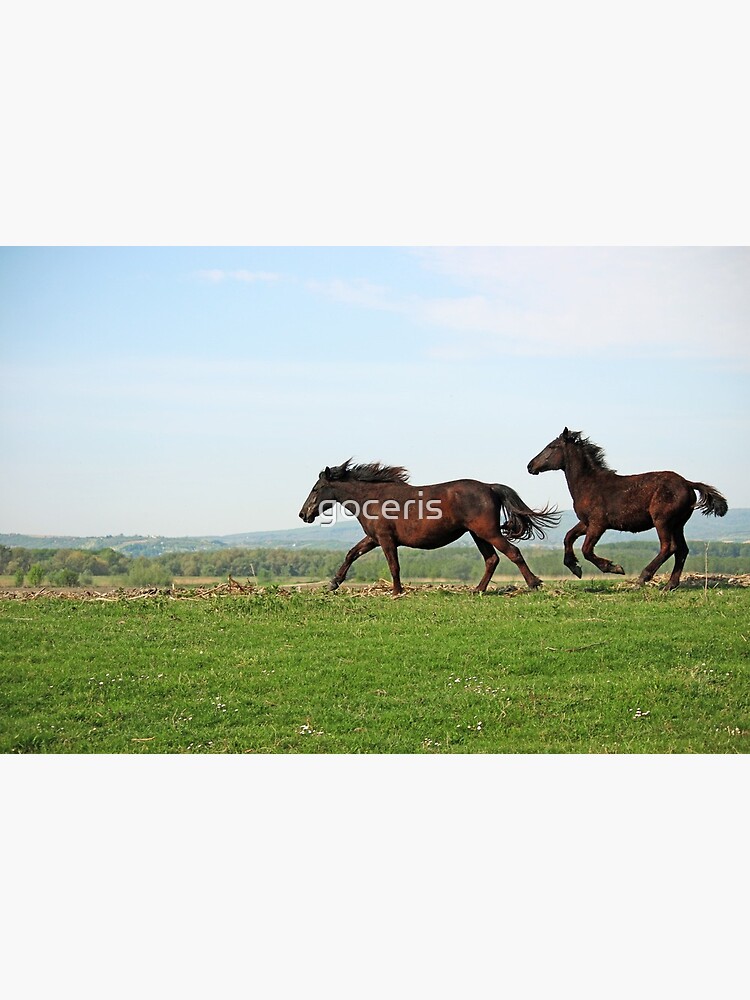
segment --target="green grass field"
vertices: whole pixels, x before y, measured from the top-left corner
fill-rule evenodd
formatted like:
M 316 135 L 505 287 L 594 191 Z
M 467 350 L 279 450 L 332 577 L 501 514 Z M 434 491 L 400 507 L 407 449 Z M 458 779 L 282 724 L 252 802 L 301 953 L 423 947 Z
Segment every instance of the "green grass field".
M 397 601 L 382 593 L 265 590 L 247 595 L 200 598 L 157 596 L 101 601 L 49 597 L 0 601 L 0 750 L 4 753 L 745 753 L 750 745 L 750 588 L 685 588 L 673 593 L 604 580 L 547 584 L 541 592 L 499 589 L 482 597 L 465 591 L 418 588 Z

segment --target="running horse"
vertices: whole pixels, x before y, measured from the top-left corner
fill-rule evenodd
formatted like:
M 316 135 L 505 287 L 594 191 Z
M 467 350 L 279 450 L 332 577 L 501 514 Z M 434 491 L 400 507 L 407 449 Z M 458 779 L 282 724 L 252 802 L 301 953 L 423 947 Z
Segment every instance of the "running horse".
M 323 469 L 299 513 L 300 519 L 311 524 L 321 512 L 337 503 L 356 516 L 366 535 L 348 553 L 329 584 L 330 591 L 338 589 L 355 560 L 379 546 L 383 549 L 392 577 L 392 596 L 403 594 L 397 548 L 401 545 L 414 548 L 433 549 L 447 545 L 469 531 L 485 561 L 485 572 L 475 591 L 485 591 L 499 561 L 496 549 L 516 565 L 530 589 L 537 589 L 543 582 L 531 572 L 518 548 L 510 541 L 544 537 L 544 530 L 558 523 L 560 514 L 554 509 L 531 510 L 509 486 L 464 479 L 419 487 L 410 484 L 406 469 L 377 463 L 353 465 L 351 459 L 340 465 Z
M 689 481 L 673 471 L 650 472 L 622 477 L 607 465 L 603 450 L 580 433 L 566 429 L 529 462 L 527 471 L 533 475 L 552 470 L 564 470 L 578 523 L 567 532 L 564 541 L 564 565 L 580 579 L 582 572 L 573 550 L 575 540 L 585 534 L 581 553 L 604 573 L 625 574 L 622 567 L 596 555 L 594 548 L 607 529 L 637 533 L 655 527 L 660 543 L 659 553 L 642 571 L 639 578 L 641 584 L 648 582 L 667 559 L 674 555 L 674 567 L 666 590 L 672 590 L 679 586 L 681 575 L 689 550 L 684 535 L 684 527 L 695 508 L 707 515 L 724 516 L 728 509 L 727 500 L 715 488 L 702 483 Z M 696 502 L 696 491 L 701 498 Z

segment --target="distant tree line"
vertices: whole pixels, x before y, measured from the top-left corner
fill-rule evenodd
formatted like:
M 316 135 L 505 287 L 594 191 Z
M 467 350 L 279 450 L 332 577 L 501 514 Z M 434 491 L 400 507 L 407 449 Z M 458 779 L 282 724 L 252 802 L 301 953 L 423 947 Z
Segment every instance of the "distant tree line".
M 107 577 L 132 586 L 167 585 L 182 577 L 249 580 L 265 583 L 329 579 L 344 559 L 344 551 L 277 548 L 246 549 L 242 548 L 170 553 L 151 558 L 140 556 L 130 557 L 114 550 L 30 549 L 0 546 L 0 575 L 13 577 L 15 584 L 67 586 L 94 584 L 96 577 Z M 403 578 L 478 582 L 483 570 L 483 560 L 473 546 L 454 546 L 431 551 L 400 548 L 399 555 Z M 750 572 L 750 543 L 711 542 L 706 553 L 705 544 L 694 543 L 686 567 L 689 572 L 703 572 L 708 558 L 708 572 L 737 574 Z M 628 574 L 637 574 L 656 554 L 655 542 L 635 540 L 627 543 L 603 544 L 596 549 L 600 554 L 621 564 Z M 562 564 L 562 550 L 523 545 L 524 555 L 534 572 L 543 577 L 568 575 Z M 383 552 L 378 549 L 354 563 L 348 579 L 361 582 L 390 578 Z M 502 557 L 496 575 L 517 575 L 511 563 Z M 598 575 L 598 571 L 580 558 L 585 575 Z
M 92 578 L 96 576 L 117 576 L 127 574 L 131 559 L 110 548 L 98 550 L 54 549 L 32 549 L 11 547 L 0 545 L 0 575 L 11 575 L 19 586 L 25 582 L 35 586 L 45 581 L 60 586 L 76 585 L 83 578 Z

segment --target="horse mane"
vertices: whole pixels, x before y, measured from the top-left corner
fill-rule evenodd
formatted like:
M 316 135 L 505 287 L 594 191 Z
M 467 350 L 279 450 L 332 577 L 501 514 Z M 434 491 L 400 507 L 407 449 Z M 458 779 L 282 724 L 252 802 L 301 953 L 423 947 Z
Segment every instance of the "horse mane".
M 607 462 L 603 448 L 593 442 L 588 438 L 583 437 L 582 432 L 578 431 L 574 431 L 564 435 L 564 439 L 578 447 L 589 465 L 607 471 L 615 472 L 617 470 L 612 469 Z
M 407 470 L 403 467 L 395 466 L 388 466 L 378 462 L 362 464 L 352 464 L 352 460 L 350 459 L 340 465 L 328 468 L 321 474 L 330 481 L 352 481 L 388 483 L 408 483 L 409 479 Z

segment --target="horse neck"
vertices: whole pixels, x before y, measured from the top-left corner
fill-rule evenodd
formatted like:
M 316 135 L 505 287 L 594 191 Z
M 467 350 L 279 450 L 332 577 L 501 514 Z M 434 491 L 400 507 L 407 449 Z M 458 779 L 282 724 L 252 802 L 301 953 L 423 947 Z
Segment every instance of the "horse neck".
M 566 448 L 564 471 L 570 494 L 574 500 L 584 485 L 598 479 L 606 471 L 591 464 L 579 449 L 575 447 Z
M 335 500 L 340 503 L 350 500 L 358 501 L 361 504 L 365 500 L 377 496 L 377 490 L 385 484 L 378 483 L 370 483 L 357 480 L 343 480 L 332 483 Z

